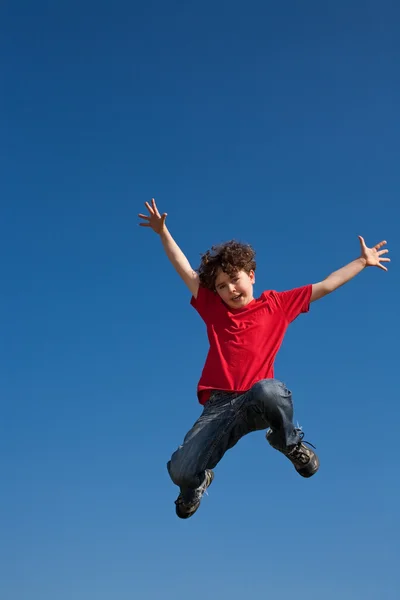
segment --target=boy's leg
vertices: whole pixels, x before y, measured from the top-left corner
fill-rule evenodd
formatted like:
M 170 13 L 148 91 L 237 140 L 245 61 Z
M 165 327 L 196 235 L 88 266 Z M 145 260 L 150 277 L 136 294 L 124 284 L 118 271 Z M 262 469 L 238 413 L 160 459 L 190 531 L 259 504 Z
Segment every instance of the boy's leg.
M 290 459 L 298 473 L 304 477 L 310 477 L 316 473 L 319 467 L 319 460 L 315 452 L 302 442 L 303 434 L 300 428 L 293 426 L 293 407 L 291 393 L 282 382 L 274 379 L 266 379 L 258 382 L 248 391 L 248 407 L 254 406 L 263 414 L 266 424 L 270 429 L 267 433 L 266 437 L 270 445 L 281 452 Z
M 291 461 L 302 476 L 309 477 L 318 470 L 319 462 L 316 454 L 302 442 L 302 431 L 293 425 L 293 406 L 290 392 L 283 383 L 274 379 L 266 379 L 258 382 L 247 392 L 243 394 L 220 392 L 214 393 L 204 407 L 203 413 L 186 436 L 183 443 L 172 456 L 167 466 L 171 479 L 180 489 L 177 504 L 177 515 L 179 502 L 190 508 L 185 517 L 190 516 L 197 510 L 202 495 L 212 481 L 213 475 L 211 470 L 217 465 L 227 450 L 231 448 L 245 435 L 253 431 L 270 428 L 266 438 L 272 446 L 286 455 Z
M 300 439 L 300 429 L 295 427 L 293 420 L 293 405 L 291 392 L 286 388 L 285 384 L 275 379 L 265 379 L 258 382 L 251 388 L 247 394 L 248 398 L 247 402 L 248 406 L 260 411 L 264 418 L 265 428 L 270 428 L 271 432 L 269 438 L 269 442 L 277 449 L 283 452 L 297 444 Z
M 178 516 L 185 518 L 194 514 L 200 503 L 201 496 L 212 481 L 213 475 L 211 470 L 221 459 L 229 444 L 228 438 L 232 424 L 235 420 L 236 413 L 232 401 L 237 395 L 223 392 L 214 392 L 204 407 L 202 414 L 185 437 L 183 443 L 173 454 L 167 465 L 168 471 L 172 480 L 180 489 L 180 493 L 176 502 Z
M 195 492 L 204 482 L 205 470 L 214 468 L 227 450 L 237 443 L 240 438 L 249 432 L 270 427 L 274 432 L 274 446 L 282 450 L 297 444 L 300 438 L 299 431 L 293 424 L 293 408 L 290 393 L 282 383 L 272 378 L 257 383 L 247 392 L 242 394 L 223 392 L 214 392 L 204 407 L 203 412 L 186 436 L 183 443 L 172 456 L 167 466 L 171 478 L 180 488 L 185 500 L 189 501 Z

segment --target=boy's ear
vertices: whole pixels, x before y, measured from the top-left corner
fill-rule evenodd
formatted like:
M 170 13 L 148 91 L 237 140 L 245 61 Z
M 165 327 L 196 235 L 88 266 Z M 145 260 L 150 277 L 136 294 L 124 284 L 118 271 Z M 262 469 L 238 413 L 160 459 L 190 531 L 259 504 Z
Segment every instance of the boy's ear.
M 254 270 L 251 270 L 249 275 L 252 283 L 254 284 L 255 282 L 255 274 Z

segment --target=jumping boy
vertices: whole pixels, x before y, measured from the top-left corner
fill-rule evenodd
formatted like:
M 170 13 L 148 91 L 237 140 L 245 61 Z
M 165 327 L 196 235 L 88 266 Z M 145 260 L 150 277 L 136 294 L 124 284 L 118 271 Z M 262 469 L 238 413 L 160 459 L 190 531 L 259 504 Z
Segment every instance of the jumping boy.
M 210 347 L 197 390 L 199 402 L 203 407 L 203 412 L 172 456 L 167 466 L 172 481 L 181 489 L 175 504 L 177 516 L 184 519 L 192 516 L 199 507 L 202 496 L 214 478 L 213 469 L 228 449 L 232 448 L 243 436 L 253 431 L 267 429 L 266 438 L 270 445 L 288 458 L 302 477 L 312 477 L 319 469 L 319 460 L 315 452 L 303 442 L 303 432 L 293 424 L 293 407 L 291 393 L 282 382 L 274 379 L 274 360 L 282 342 L 288 325 L 302 313 L 309 311 L 309 304 L 332 292 L 350 280 L 368 266 L 375 266 L 387 271 L 383 263 L 391 260 L 383 256 L 388 250 L 381 250 L 386 240 L 369 249 L 360 235 L 361 256 L 318 283 L 282 292 L 264 291 L 257 299 L 252 295 L 255 281 L 255 253 L 251 246 L 232 241 L 213 247 L 203 255 L 198 271 L 194 271 L 164 224 L 167 214 L 160 215 L 153 198 L 151 203 L 145 202 L 149 215 L 140 214 L 141 226 L 150 228 L 159 235 L 168 258 L 191 292 L 191 303 L 206 324 Z

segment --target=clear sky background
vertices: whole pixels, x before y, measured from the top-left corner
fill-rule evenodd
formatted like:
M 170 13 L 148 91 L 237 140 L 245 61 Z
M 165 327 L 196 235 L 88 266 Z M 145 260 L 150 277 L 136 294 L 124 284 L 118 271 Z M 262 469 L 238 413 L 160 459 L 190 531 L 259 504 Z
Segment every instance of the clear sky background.
M 0 10 L 1 91 L 0 100 L 1 178 L 0 248 L 1 252 L 0 591 L 1 600 L 130 600 L 215 599 L 394 600 L 399 598 L 399 371 L 400 79 L 400 4 L 394 0 L 317 2 L 223 1 L 24 1 L 4 1 Z M 137 214 L 153 195 L 168 214 L 167 224 L 195 268 L 210 245 L 233 238 L 252 243 L 258 252 L 256 295 L 267 289 L 283 290 L 318 281 L 359 255 L 358 233 L 371 245 L 387 238 L 392 262 L 388 273 L 371 268 L 336 293 L 316 303 L 290 327 L 276 364 L 276 375 L 293 390 L 297 419 L 320 454 L 321 470 L 311 481 L 300 478 L 286 459 L 267 445 L 262 432 L 244 437 L 217 467 L 215 480 L 197 515 L 186 522 L 176 519 L 173 502 L 178 492 L 167 475 L 166 462 L 201 411 L 195 393 L 207 349 L 204 325 L 189 304 L 190 295 L 166 260 L 156 234 L 137 226 Z

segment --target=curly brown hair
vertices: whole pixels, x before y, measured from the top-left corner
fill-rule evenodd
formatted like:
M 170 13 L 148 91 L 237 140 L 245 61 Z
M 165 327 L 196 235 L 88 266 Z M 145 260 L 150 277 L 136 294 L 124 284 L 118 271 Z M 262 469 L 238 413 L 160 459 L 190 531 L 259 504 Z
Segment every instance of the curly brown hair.
M 235 240 L 231 240 L 222 244 L 216 245 L 206 252 L 201 255 L 201 262 L 197 271 L 199 275 L 200 284 L 210 290 L 215 291 L 215 282 L 219 268 L 228 275 L 231 276 L 242 270 L 248 273 L 252 270 L 255 271 L 256 267 L 255 256 L 255 251 L 251 245 L 241 243 Z

